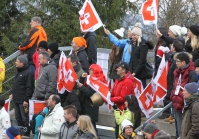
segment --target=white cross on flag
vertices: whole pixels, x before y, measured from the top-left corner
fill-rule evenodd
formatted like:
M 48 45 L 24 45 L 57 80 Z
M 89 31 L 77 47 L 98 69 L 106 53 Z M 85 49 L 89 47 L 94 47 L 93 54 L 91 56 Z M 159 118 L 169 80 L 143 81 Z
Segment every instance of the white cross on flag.
M 139 105 L 143 113 L 145 114 L 146 118 L 149 118 L 151 115 L 153 111 L 153 97 L 152 84 L 152 80 L 143 91 L 139 97 L 138 99 Z
M 109 87 L 108 84 L 106 84 L 100 81 L 96 78 L 92 77 L 89 75 L 87 77 L 87 84 L 93 89 L 101 95 L 101 96 L 108 104 L 113 105 L 113 104 L 110 100 L 110 95 L 111 95 L 109 91 Z
M 143 90 L 142 82 L 138 79 L 135 77 L 134 76 L 135 81 L 134 79 L 135 87 L 134 91 L 136 98 L 138 98 Z
M 92 32 L 99 28 L 99 27 L 103 26 L 103 24 L 101 20 L 92 3 L 91 0 L 86 0 L 83 5 L 83 6 L 79 12 L 80 17 L 79 17 L 81 29 L 84 32 L 88 32 L 88 31 Z
M 141 9 L 142 15 L 143 20 L 145 25 L 156 24 L 157 24 L 157 19 L 158 15 L 157 11 L 158 13 L 158 0 L 146 0 L 142 5 Z

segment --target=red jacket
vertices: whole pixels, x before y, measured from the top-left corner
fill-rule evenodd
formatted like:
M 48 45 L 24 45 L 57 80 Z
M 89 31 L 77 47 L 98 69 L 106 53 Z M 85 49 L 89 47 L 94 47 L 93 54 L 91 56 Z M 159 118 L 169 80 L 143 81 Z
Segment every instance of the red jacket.
M 184 106 L 184 100 L 182 92 L 183 91 L 182 88 L 180 90 L 178 95 L 175 95 L 175 90 L 177 86 L 179 77 L 181 73 L 181 82 L 180 86 L 183 87 L 188 83 L 191 82 L 197 82 L 195 70 L 194 64 L 191 60 L 188 67 L 183 69 L 183 70 L 178 69 L 178 68 L 174 70 L 174 82 L 172 92 L 170 98 L 173 104 L 174 109 L 177 111 L 182 111 L 182 110 Z
M 125 108 L 124 101 L 125 103 L 125 96 L 131 94 L 135 94 L 134 91 L 134 86 L 135 88 L 134 82 L 134 78 L 129 71 L 123 78 L 119 80 L 117 78 L 116 80 L 113 87 L 111 95 L 111 98 L 110 98 L 112 102 L 116 104 L 121 111 Z

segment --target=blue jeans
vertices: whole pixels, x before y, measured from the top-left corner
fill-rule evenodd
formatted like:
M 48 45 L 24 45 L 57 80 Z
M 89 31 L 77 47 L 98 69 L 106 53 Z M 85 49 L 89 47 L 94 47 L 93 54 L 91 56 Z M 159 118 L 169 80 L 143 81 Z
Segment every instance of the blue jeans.
M 35 76 L 35 71 L 36 69 L 35 65 L 30 64 L 29 67 L 34 76 L 33 77 Z
M 176 111 L 172 106 L 173 112 L 173 113 L 175 120 L 176 134 L 177 139 L 180 135 L 181 133 L 182 116 L 182 111 Z

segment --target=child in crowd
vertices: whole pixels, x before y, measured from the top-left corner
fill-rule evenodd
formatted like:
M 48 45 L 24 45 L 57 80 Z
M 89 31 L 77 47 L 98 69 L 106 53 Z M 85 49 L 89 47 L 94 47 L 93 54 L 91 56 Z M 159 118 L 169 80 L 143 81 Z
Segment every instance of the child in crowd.
M 20 133 L 18 129 L 13 126 L 12 126 L 6 130 L 6 132 L 5 139 L 21 139 L 22 138 Z
M 136 135 L 135 134 L 133 131 L 133 124 L 128 120 L 124 119 L 122 122 L 121 127 L 122 125 L 122 132 L 119 136 L 119 139 L 134 139 L 132 138 Z

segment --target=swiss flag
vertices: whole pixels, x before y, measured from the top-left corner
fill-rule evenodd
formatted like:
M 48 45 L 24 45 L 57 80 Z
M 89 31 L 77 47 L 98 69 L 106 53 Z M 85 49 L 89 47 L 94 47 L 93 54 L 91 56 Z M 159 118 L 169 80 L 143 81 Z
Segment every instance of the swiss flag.
M 138 98 L 143 90 L 142 82 L 138 79 L 135 77 L 134 76 L 135 81 L 134 79 L 135 87 L 134 92 L 136 97 Z
M 11 100 L 10 99 L 8 99 L 6 100 L 5 101 L 4 107 L 5 109 L 9 114 L 10 110 L 10 104 Z
M 101 96 L 108 104 L 113 105 L 113 104 L 110 100 L 110 94 L 111 96 L 109 89 L 109 85 L 104 83 L 100 81 L 96 78 L 93 77 L 89 75 L 87 77 L 87 84 L 93 89 L 101 95 Z
M 149 118 L 151 115 L 153 111 L 153 97 L 152 80 L 143 91 L 139 97 L 138 100 L 140 107 L 143 113 L 145 114 L 146 118 Z
M 45 101 L 33 100 L 29 100 L 29 119 L 31 120 L 34 114 L 38 114 L 39 112 L 43 111 L 43 110 L 46 106 L 46 102 Z
M 85 1 L 83 6 L 79 12 L 80 18 L 79 17 L 81 29 L 83 32 L 94 31 L 100 27 L 103 26 L 103 23 L 102 23 L 100 18 L 99 18 L 98 14 L 95 9 L 91 1 L 89 0 L 87 0 Z
M 157 15 L 158 9 L 158 0 L 146 0 L 143 4 L 141 9 L 142 15 L 143 20 L 145 25 L 156 24 L 157 24 L 157 19 L 158 13 Z

